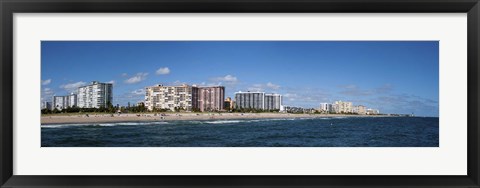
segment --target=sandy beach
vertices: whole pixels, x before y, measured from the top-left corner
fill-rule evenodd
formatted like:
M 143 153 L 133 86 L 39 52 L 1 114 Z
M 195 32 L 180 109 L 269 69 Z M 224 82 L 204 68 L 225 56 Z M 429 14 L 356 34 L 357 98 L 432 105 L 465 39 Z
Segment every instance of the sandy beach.
M 184 120 L 204 120 L 227 119 L 259 119 L 272 118 L 270 119 L 279 118 L 298 118 L 321 117 L 381 117 L 377 115 L 374 116 L 370 115 L 355 115 L 333 114 L 296 114 L 274 113 L 164 113 L 166 114 L 157 113 L 121 114 L 97 114 L 93 113 L 88 115 L 83 114 L 47 115 L 41 115 L 41 124 L 50 124 L 73 123 L 82 123 L 105 122 L 122 122 L 145 121 L 161 121 Z

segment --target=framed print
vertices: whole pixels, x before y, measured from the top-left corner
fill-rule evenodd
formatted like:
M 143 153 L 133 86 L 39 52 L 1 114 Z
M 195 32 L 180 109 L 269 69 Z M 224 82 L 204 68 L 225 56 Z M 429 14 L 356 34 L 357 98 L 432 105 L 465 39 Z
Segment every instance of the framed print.
M 176 186 L 193 187 L 227 186 L 266 187 L 341 187 L 399 186 L 404 187 L 479 187 L 478 160 L 478 1 L 421 0 L 408 2 L 355 0 L 337 1 L 176 1 L 41 1 L 2 1 L 2 36 L 1 159 L 1 187 L 48 187 L 59 186 L 104 187 Z

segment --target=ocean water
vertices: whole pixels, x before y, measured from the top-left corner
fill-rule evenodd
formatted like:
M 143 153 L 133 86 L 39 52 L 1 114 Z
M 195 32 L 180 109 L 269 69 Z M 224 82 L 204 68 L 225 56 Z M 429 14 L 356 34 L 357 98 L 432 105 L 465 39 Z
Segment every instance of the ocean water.
M 327 117 L 322 118 L 277 119 L 229 120 L 173 121 L 151 122 L 133 122 L 85 124 L 63 124 L 41 125 L 41 147 L 439 147 L 439 119 L 428 117 Z

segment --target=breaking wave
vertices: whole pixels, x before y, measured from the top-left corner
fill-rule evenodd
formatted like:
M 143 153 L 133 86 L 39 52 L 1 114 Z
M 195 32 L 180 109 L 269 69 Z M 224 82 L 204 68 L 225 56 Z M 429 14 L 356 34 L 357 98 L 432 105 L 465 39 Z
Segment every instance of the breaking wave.
M 207 124 L 229 124 L 242 123 L 259 122 L 278 121 L 285 121 L 298 120 L 300 119 L 290 118 L 284 118 L 280 119 L 251 119 L 233 120 L 217 120 L 199 121 L 189 121 L 189 123 L 202 124 L 206 123 Z
M 151 125 L 168 124 L 168 122 L 119 122 L 117 123 L 92 123 L 72 124 L 49 124 L 41 125 L 41 128 L 54 128 L 73 127 L 84 126 L 88 126 L 97 127 L 95 126 L 103 127 L 122 126 L 127 126 L 146 125 Z
M 259 122 L 282 121 L 306 120 L 318 119 L 325 120 L 338 119 L 342 119 L 346 117 L 324 117 L 320 118 L 314 117 L 303 117 L 301 118 L 276 118 L 268 119 L 270 118 L 262 119 L 228 119 L 206 120 L 181 120 L 169 121 L 147 122 L 126 122 L 104 123 L 83 123 L 61 124 L 45 124 L 40 126 L 43 128 L 55 128 L 72 127 L 79 126 L 102 127 L 125 126 L 134 126 L 157 125 L 162 125 L 167 124 L 174 125 L 179 124 L 177 125 L 200 124 L 229 124 L 248 123 Z

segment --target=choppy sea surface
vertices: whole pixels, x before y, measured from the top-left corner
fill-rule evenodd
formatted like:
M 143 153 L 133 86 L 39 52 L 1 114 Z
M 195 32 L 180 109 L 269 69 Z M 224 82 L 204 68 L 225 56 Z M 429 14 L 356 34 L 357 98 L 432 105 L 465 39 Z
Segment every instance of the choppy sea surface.
M 97 123 L 75 124 L 59 124 L 41 125 L 41 147 L 439 147 L 439 119 L 431 117 L 323 117 L 321 118 L 274 119 L 213 120 L 144 122 Z

